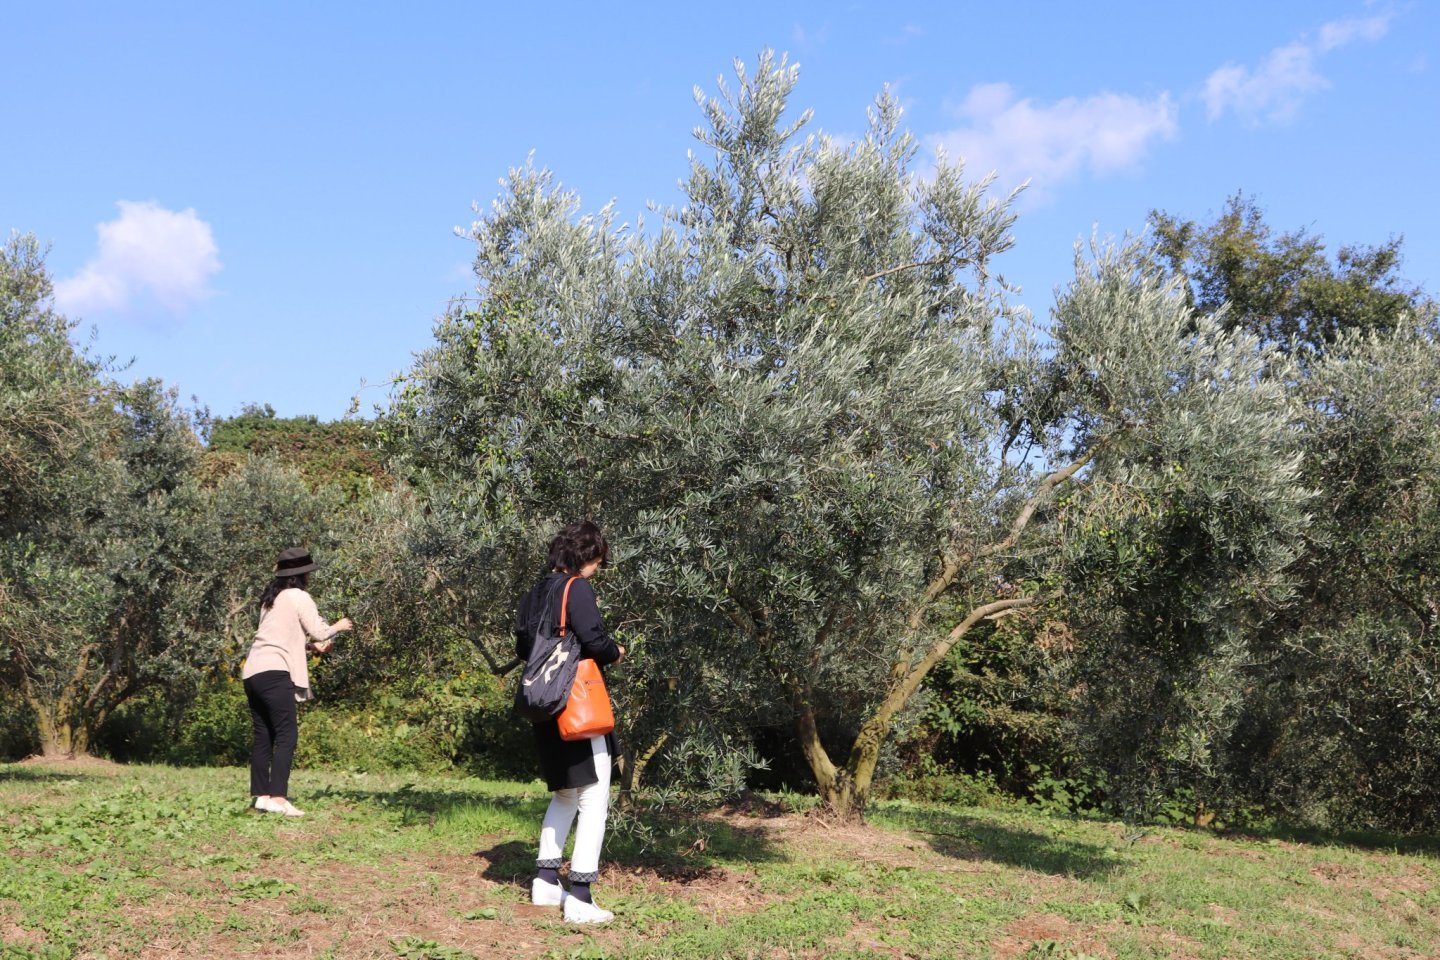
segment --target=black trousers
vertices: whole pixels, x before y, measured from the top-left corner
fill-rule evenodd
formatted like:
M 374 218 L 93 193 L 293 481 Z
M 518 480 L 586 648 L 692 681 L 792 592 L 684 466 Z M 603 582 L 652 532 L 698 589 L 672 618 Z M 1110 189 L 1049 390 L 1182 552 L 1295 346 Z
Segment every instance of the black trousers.
M 251 759 L 251 796 L 288 796 L 288 781 L 297 741 L 297 708 L 294 685 L 288 670 L 263 671 L 243 681 L 252 718 L 253 740 Z

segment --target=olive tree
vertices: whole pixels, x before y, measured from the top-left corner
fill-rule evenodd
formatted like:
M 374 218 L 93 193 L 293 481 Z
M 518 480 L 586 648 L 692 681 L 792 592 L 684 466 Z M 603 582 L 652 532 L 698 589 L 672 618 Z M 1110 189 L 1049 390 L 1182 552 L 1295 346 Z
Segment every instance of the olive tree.
M 1138 306 L 1135 286 L 1113 273 L 1107 282 L 1078 281 L 1056 311 L 1062 363 L 1077 325 L 1100 335 L 1086 342 L 1069 374 L 1098 388 L 1081 423 L 1106 406 L 1133 410 L 1122 416 L 1129 425 L 1098 457 L 1083 481 L 1062 503 L 1057 515 L 1058 579 L 1066 592 L 1062 613 L 1076 640 L 1060 657 L 1072 671 L 1068 711 L 1074 749 L 1098 775 L 1116 805 L 1129 812 L 1153 813 L 1159 800 L 1179 800 L 1189 814 L 1205 821 L 1217 807 L 1232 807 L 1230 754 L 1245 747 L 1235 735 L 1253 701 L 1255 661 L 1263 658 L 1264 626 L 1278 617 L 1295 596 L 1295 566 L 1310 530 L 1311 491 L 1303 481 L 1302 447 L 1297 426 L 1302 411 L 1291 385 L 1294 369 L 1274 345 L 1263 345 L 1250 333 L 1226 327 L 1223 316 L 1195 316 L 1173 282 L 1142 281 L 1152 299 L 1142 324 L 1125 333 L 1115 325 L 1126 300 Z M 1117 380 L 1131 384 L 1129 396 L 1115 395 L 1108 384 Z M 1147 270 L 1146 257 L 1132 258 L 1136 270 Z M 1074 310 L 1089 302 L 1088 318 Z
M 62 740 L 68 745 L 68 730 L 55 730 L 54 712 L 38 708 L 57 699 L 55 687 L 40 683 L 59 639 L 93 602 L 94 585 L 81 582 L 53 564 L 42 552 L 54 538 L 87 521 L 83 514 L 54 523 L 73 504 L 107 482 L 102 446 L 109 432 L 99 411 L 111 396 L 100 378 L 101 364 L 75 350 L 69 337 L 73 325 L 51 308 L 52 287 L 38 243 L 29 236 L 12 236 L 0 256 L 0 569 L 0 665 L 9 684 L 34 711 L 41 736 L 47 744 Z M 37 590 L 69 599 L 68 614 L 44 617 L 26 599 Z
M 1435 737 L 1428 719 L 1428 558 L 1433 555 L 1429 458 L 1435 420 L 1435 306 L 1423 293 L 1398 281 L 1399 240 L 1377 249 L 1343 247 L 1332 267 L 1319 240 L 1299 232 L 1274 237 L 1253 202 L 1236 196 L 1216 223 L 1204 228 L 1156 213 L 1157 261 L 1177 270 L 1198 313 L 1227 331 L 1246 331 L 1259 341 L 1249 375 L 1289 401 L 1292 421 L 1283 433 L 1299 467 L 1291 486 L 1305 492 L 1303 514 L 1255 470 L 1271 459 L 1253 454 L 1267 446 L 1225 418 L 1197 418 L 1226 428 L 1181 456 L 1123 446 L 1124 482 L 1114 483 L 1111 461 L 1098 462 L 1090 480 L 1112 500 L 1108 510 L 1087 502 L 1066 538 L 1071 567 L 1065 616 L 1081 641 L 1056 659 L 1074 670 L 1070 744 L 1121 808 L 1151 814 L 1161 805 L 1202 819 L 1265 810 L 1324 824 L 1411 827 L 1434 823 L 1437 798 L 1426 772 Z
M 1440 822 L 1440 790 L 1436 790 L 1440 661 L 1433 632 L 1440 623 L 1440 433 L 1440 347 L 1432 313 L 1401 313 L 1390 320 L 1391 333 L 1355 333 L 1338 337 L 1298 390 L 1304 401 L 1305 481 L 1316 490 L 1313 531 L 1297 571 L 1303 603 L 1294 605 L 1277 624 L 1270 643 L 1277 655 L 1267 685 L 1266 710 L 1255 719 L 1251 776 L 1257 793 L 1292 815 L 1331 825 L 1433 831 Z
M 1251 343 L 1193 318 L 1176 286 L 1143 269 L 1135 248 L 1106 252 L 1082 270 L 1057 312 L 1049 356 L 1024 312 L 1015 310 L 993 260 L 1011 245 L 1012 205 L 943 156 L 921 168 L 892 96 L 877 99 L 865 135 L 849 142 L 805 131 L 810 115 L 789 110 L 796 70 L 767 55 L 713 99 L 696 94 L 705 119 L 678 209 L 662 209 L 656 227 L 618 227 L 609 208 L 581 217 L 579 200 L 532 167 L 512 171 L 502 194 L 475 223 L 477 296 L 436 324 L 436 343 L 404 378 L 385 425 L 449 535 L 451 563 L 502 611 L 556 524 L 592 515 L 617 539 L 620 574 L 602 591 L 632 638 L 634 690 L 620 692 L 643 713 L 642 750 L 670 730 L 747 713 L 785 718 L 828 806 L 842 815 L 864 810 L 884 742 L 932 668 L 973 631 L 1038 602 L 1053 551 L 1036 545 L 1038 527 L 1053 531 L 1055 497 L 1119 438 L 1145 426 L 1183 424 L 1207 394 L 1284 422 L 1274 396 L 1237 371 Z
M 73 325 L 50 308 L 50 282 L 34 240 L 22 237 L 6 247 L 0 277 L 0 416 L 7 428 L 0 437 L 0 672 L 34 715 L 42 752 L 48 756 L 84 754 L 114 708 L 147 690 L 184 691 L 205 672 L 231 666 L 255 622 L 254 602 L 278 543 L 308 542 L 323 534 L 328 510 L 299 479 L 270 463 L 253 460 L 214 486 L 201 483 L 196 468 L 202 453 L 192 419 L 179 405 L 174 392 L 151 380 L 124 386 L 110 379 L 105 364 L 86 357 L 69 341 Z

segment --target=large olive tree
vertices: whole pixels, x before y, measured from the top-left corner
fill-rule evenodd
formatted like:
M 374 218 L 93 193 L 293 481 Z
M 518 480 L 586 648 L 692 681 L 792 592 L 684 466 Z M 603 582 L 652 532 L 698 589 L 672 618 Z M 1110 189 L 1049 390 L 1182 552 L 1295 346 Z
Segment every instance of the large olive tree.
M 1058 309 L 1048 354 L 1023 313 L 1011 309 L 993 259 L 1010 246 L 1011 205 L 942 156 L 924 168 L 888 94 L 876 101 L 865 135 L 848 143 L 803 131 L 810 117 L 788 109 L 796 71 L 766 56 L 716 98 L 697 97 L 705 117 L 679 209 L 664 209 L 656 227 L 617 228 L 610 211 L 579 217 L 579 200 L 530 167 L 512 172 L 503 194 L 475 223 L 477 298 L 436 325 L 437 343 L 405 378 L 384 428 L 432 499 L 438 553 L 499 611 L 537 563 L 545 534 L 568 517 L 595 516 L 619 542 L 620 574 L 602 592 L 636 641 L 626 699 L 639 713 L 642 750 L 669 731 L 744 714 L 785 718 L 828 806 L 843 815 L 863 810 L 886 737 L 935 664 L 972 631 L 1036 602 L 1053 548 L 1031 549 L 1036 526 L 1052 531 L 1054 498 L 1120 437 L 1139 431 L 1215 431 L 1192 418 L 1220 410 L 1266 442 L 1250 453 L 1251 472 L 1292 472 L 1276 433 L 1286 416 L 1274 391 L 1245 374 L 1254 342 L 1194 318 L 1176 289 L 1145 268 L 1138 250 L 1105 251 L 1082 270 Z

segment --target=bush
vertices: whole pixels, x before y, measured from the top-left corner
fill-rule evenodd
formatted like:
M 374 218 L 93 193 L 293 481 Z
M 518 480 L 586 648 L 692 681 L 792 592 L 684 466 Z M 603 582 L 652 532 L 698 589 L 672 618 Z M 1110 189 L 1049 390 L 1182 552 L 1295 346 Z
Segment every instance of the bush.
M 1063 769 L 1053 768 L 1047 764 L 1029 764 L 1030 781 L 1029 790 L 1031 802 L 1041 810 L 1054 815 L 1067 815 L 1098 812 L 1104 809 L 1103 775 L 1083 772 L 1073 775 Z M 1193 791 L 1186 795 L 1168 797 L 1155 815 L 1161 822 L 1178 823 L 1195 810 Z
M 530 778 L 535 772 L 529 730 L 510 714 L 510 694 L 503 682 L 488 674 L 467 671 L 445 680 L 417 678 L 379 693 L 371 699 L 303 708 L 296 764 L 362 770 L 397 769 L 427 771 L 461 768 L 478 775 L 499 778 Z
M 35 725 L 33 714 L 16 693 L 7 689 L 0 689 L 0 761 L 9 761 L 22 759 L 36 753 L 39 748 L 39 737 Z
M 92 746 L 96 754 L 118 762 L 163 762 L 168 759 L 167 745 L 171 742 L 173 726 L 163 695 L 157 690 L 130 700 L 117 707 L 99 728 Z
M 433 772 L 457 768 L 482 776 L 500 779 L 529 779 L 536 774 L 529 728 L 511 716 L 511 695 L 506 683 L 486 673 L 465 672 L 444 680 L 421 678 L 342 701 L 319 700 L 300 707 L 296 767 Z M 240 679 L 229 678 L 211 682 L 186 703 L 169 704 L 160 692 L 126 703 L 115 711 L 101 729 L 96 745 L 101 754 L 120 762 L 157 762 L 191 766 L 248 764 L 252 738 L 250 714 Z M 8 712 L 0 723 L 0 749 L 16 759 L 34 751 L 33 729 L 27 740 L 22 711 Z
M 993 775 L 988 772 L 960 773 L 941 770 L 937 768 L 929 771 L 914 771 L 888 780 L 885 785 L 886 799 L 900 799 L 962 807 L 978 807 L 993 808 L 1005 806 L 1014 802 L 998 785 Z
M 94 746 L 97 753 L 118 762 L 166 763 L 189 766 L 222 766 L 248 763 L 251 738 L 251 722 L 241 682 L 237 679 L 208 681 L 198 692 L 189 696 L 156 690 L 122 704 L 107 719 L 98 732 Z
M 242 682 L 236 678 L 229 679 L 203 690 L 186 710 L 174 740 L 166 755 L 167 761 L 181 765 L 213 766 L 246 764 L 249 760 L 252 731 L 252 724 Z

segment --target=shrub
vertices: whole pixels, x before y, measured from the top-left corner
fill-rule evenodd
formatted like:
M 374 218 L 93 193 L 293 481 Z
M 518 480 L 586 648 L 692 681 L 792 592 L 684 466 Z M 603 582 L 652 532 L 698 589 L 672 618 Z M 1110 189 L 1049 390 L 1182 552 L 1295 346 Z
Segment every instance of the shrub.
M 479 775 L 498 777 L 528 777 L 534 774 L 529 731 L 510 715 L 510 695 L 502 682 L 489 674 L 466 671 L 447 679 L 417 678 L 395 685 L 370 697 L 336 704 L 318 704 L 302 711 L 300 742 L 297 751 L 297 764 L 367 770 L 400 769 L 426 771 L 461 768 Z
M 34 754 L 39 749 L 39 738 L 32 713 L 15 692 L 7 689 L 0 689 L 0 761 L 18 760 Z
M 975 773 L 954 772 L 934 768 L 927 770 L 915 770 L 885 781 L 885 794 L 888 799 L 899 799 L 966 807 L 1000 807 L 1014 802 L 1001 789 L 992 774 L 984 771 Z

